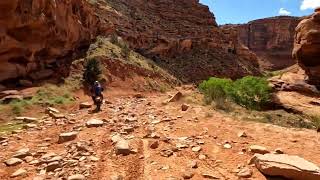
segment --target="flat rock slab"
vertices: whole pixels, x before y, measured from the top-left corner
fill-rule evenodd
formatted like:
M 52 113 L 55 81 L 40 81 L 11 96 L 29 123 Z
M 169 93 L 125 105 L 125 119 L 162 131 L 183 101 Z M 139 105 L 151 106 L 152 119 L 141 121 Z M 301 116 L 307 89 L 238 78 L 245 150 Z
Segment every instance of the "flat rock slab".
M 96 119 L 92 119 L 86 122 L 86 126 L 89 128 L 95 127 L 99 127 L 103 126 L 104 122 L 101 120 Z
M 251 162 L 253 162 L 257 168 L 258 169 L 264 174 L 270 176 L 279 176 L 295 180 L 319 180 L 320 178 L 320 168 L 316 165 L 300 157 L 283 154 L 266 154 L 264 155 L 256 154 Z
M 32 156 L 31 155 L 29 148 L 25 148 L 18 150 L 15 154 L 14 156 L 13 154 L 13 157 L 18 158 L 24 158 L 28 156 Z
M 10 177 L 12 178 L 26 175 L 27 173 L 28 172 L 24 169 L 21 168 L 19 169 L 13 173 Z
M 265 154 L 270 153 L 270 151 L 266 148 L 262 146 L 256 145 L 251 145 L 249 148 L 252 153 Z
M 4 162 L 7 166 L 15 166 L 23 162 L 21 159 L 17 158 L 11 158 L 7 160 Z
M 86 179 L 84 175 L 78 174 L 70 176 L 69 176 L 67 180 L 85 180 Z
M 58 143 L 62 143 L 74 140 L 74 138 L 75 140 L 78 134 L 77 132 L 66 132 L 68 133 L 63 133 L 59 135 L 59 138 Z
M 117 142 L 115 146 L 115 151 L 118 156 L 120 154 L 125 155 L 129 155 L 131 153 L 129 143 L 127 140 L 122 139 L 118 141 Z
M 92 103 L 86 102 L 84 102 L 80 104 L 79 107 L 81 109 L 91 108 L 92 107 Z
M 30 117 L 16 117 L 15 120 L 22 121 L 26 123 L 34 123 L 38 122 L 38 118 Z

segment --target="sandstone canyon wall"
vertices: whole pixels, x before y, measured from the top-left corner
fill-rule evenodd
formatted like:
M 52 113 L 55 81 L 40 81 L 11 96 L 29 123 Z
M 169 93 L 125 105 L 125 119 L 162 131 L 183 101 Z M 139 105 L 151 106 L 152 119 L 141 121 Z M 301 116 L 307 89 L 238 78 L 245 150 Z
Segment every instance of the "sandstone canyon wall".
M 99 19 L 94 14 L 93 10 L 86 1 L 80 0 L 1 0 L 0 5 L 0 82 L 4 80 L 15 78 L 29 78 L 36 79 L 48 76 L 53 73 L 49 66 L 60 63 L 61 59 L 65 56 L 72 54 L 76 49 L 90 42 L 95 37 L 98 32 Z
M 0 0 L 0 82 L 10 79 L 17 78 L 35 79 L 44 78 L 52 74 L 52 67 L 68 61 L 68 57 L 75 53 L 77 49 L 87 45 L 99 34 L 105 35 L 116 34 L 128 42 L 131 48 L 145 56 L 149 57 L 180 79 L 187 82 L 197 82 L 212 76 L 219 76 L 236 78 L 247 75 L 255 75 L 259 74 L 257 58 L 251 51 L 240 44 L 232 31 L 223 31 L 217 26 L 214 15 L 210 12 L 208 7 L 200 4 L 198 0 L 94 0 L 88 1 L 84 0 Z
M 295 29 L 299 22 L 300 22 L 300 18 L 296 17 L 284 16 L 277 16 L 279 17 L 266 18 L 252 21 L 246 24 L 238 25 L 226 25 L 221 28 L 228 28 L 233 27 L 237 29 L 240 41 L 251 50 L 257 54 L 260 59 L 260 65 L 262 69 L 267 70 L 277 70 L 292 66 L 295 62 L 292 57 L 291 54 L 293 48 L 293 44 Z
M 106 21 L 112 22 L 117 34 L 127 40 L 132 48 L 144 55 L 153 59 L 159 64 L 182 80 L 189 82 L 199 81 L 207 78 L 210 76 L 221 76 L 235 78 L 251 74 L 259 74 L 257 61 L 257 57 L 247 49 L 239 48 L 240 46 L 237 41 L 225 34 L 217 25 L 214 15 L 210 12 L 208 7 L 201 4 L 197 0 L 110 0 L 104 2 L 100 1 L 97 5 L 98 9 L 97 13 Z
M 309 83 L 316 86 L 320 89 L 320 8 L 316 9 L 314 14 L 306 18 L 300 22 L 296 29 L 294 44 L 293 56 L 297 61 L 300 67 L 304 69 L 308 77 Z

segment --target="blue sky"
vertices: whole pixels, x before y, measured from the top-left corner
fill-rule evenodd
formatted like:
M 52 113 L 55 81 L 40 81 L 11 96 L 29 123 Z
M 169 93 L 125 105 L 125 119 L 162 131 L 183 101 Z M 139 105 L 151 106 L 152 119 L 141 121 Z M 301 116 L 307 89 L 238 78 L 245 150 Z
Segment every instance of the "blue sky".
M 209 6 L 210 10 L 214 13 L 218 24 L 222 24 L 233 23 L 233 24 L 240 23 L 245 23 L 252 20 L 257 19 L 281 15 L 299 16 L 308 15 L 313 12 L 315 7 L 320 7 L 320 0 L 200 0 L 201 3 Z

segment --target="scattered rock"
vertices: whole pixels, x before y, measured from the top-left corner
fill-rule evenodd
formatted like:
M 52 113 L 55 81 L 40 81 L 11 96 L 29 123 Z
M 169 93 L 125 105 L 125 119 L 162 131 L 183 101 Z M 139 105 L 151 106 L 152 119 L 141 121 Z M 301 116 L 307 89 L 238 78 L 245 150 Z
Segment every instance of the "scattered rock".
M 38 126 L 35 124 L 30 123 L 28 124 L 23 125 L 24 130 L 25 129 L 30 129 L 35 128 Z
M 160 154 L 161 156 L 165 157 L 169 157 L 173 155 L 173 151 L 170 149 L 165 149 L 161 151 Z
M 211 179 L 220 179 L 221 177 L 220 176 L 213 173 L 202 173 L 202 175 L 204 178 Z
M 194 160 L 190 162 L 189 165 L 190 168 L 198 168 L 198 164 L 196 160 Z
M 122 180 L 125 178 L 121 175 L 114 175 L 109 178 L 112 180 Z
M 52 107 L 47 107 L 46 111 L 47 109 L 47 113 L 51 113 L 49 112 L 53 113 L 57 113 L 57 114 L 61 112 L 57 109 Z
M 226 143 L 226 145 L 225 143 L 223 147 L 226 149 L 231 149 L 232 147 L 232 145 L 228 143 Z
M 31 155 L 29 148 L 25 148 L 18 150 L 15 155 L 12 156 L 15 158 L 19 158 L 20 159 L 24 158 L 28 156 L 32 156 Z
M 262 146 L 257 145 L 253 145 L 249 147 L 249 148 L 252 153 L 265 154 L 270 153 L 270 151 L 266 150 L 268 149 Z
M 193 171 L 189 170 L 187 171 L 186 171 L 182 173 L 182 177 L 185 179 L 191 179 L 195 174 Z
M 89 128 L 95 127 L 99 127 L 103 126 L 104 122 L 101 120 L 96 119 L 92 119 L 86 122 L 86 126 Z
M 128 126 L 124 127 L 123 126 L 123 131 L 127 133 L 131 133 L 134 132 L 134 127 Z
M 68 133 L 63 133 L 59 135 L 59 138 L 58 143 L 62 143 L 74 140 L 74 138 L 75 140 L 78 134 L 77 132 L 66 132 Z
M 275 153 L 278 154 L 284 154 L 284 151 L 282 149 L 278 148 L 276 150 L 275 148 Z
M 65 118 L 67 117 L 63 114 L 59 113 L 57 113 L 50 111 L 49 114 L 52 118 L 56 119 L 60 119 Z
M 25 123 L 37 123 L 38 121 L 38 119 L 37 118 L 29 117 L 15 117 L 15 120 L 19 121 L 23 121 Z
M 84 175 L 80 174 L 75 174 L 77 175 L 72 175 L 67 178 L 67 180 L 85 180 L 86 179 Z
M 56 169 L 61 167 L 60 163 L 58 161 L 54 161 L 54 162 L 49 163 L 46 168 L 46 171 L 49 172 L 54 171 Z
M 149 143 L 149 147 L 152 149 L 157 149 L 159 146 L 159 141 L 155 140 L 150 140 Z
M 79 108 L 81 109 L 85 109 L 93 107 L 92 106 L 92 104 L 88 102 L 82 102 L 84 103 L 80 103 Z
M 168 102 L 176 102 L 180 100 L 182 98 L 183 94 L 181 92 L 177 92 L 173 97 L 168 100 Z
M 187 111 L 188 110 L 190 106 L 186 104 L 183 104 L 181 107 L 182 111 Z
M 12 174 L 11 175 L 10 177 L 12 178 L 26 175 L 27 173 L 28 172 L 24 169 L 21 168 L 19 169 Z
M 238 137 L 243 137 L 243 138 L 247 137 L 247 136 L 246 132 L 242 131 L 238 133 Z
M 4 162 L 7 166 L 15 166 L 23 162 L 21 159 L 17 158 L 11 158 L 7 160 Z
M 135 93 L 134 98 L 142 99 L 140 98 L 145 98 L 145 96 L 140 93 L 136 94 Z
M 200 159 L 198 160 L 205 160 L 206 159 L 206 155 L 200 154 L 198 158 Z
M 98 162 L 100 159 L 99 158 L 94 156 L 90 156 L 89 159 L 90 161 L 94 162 Z
M 252 163 L 254 163 L 258 170 L 262 172 L 264 174 L 270 176 L 279 176 L 284 177 L 289 179 L 300 180 L 316 180 L 320 179 L 320 168 L 316 165 L 300 157 L 283 154 L 266 154 L 262 155 L 260 154 L 256 154 L 252 159 Z
M 252 176 L 253 172 L 250 168 L 246 167 L 242 168 L 237 174 L 237 176 L 244 178 L 250 178 Z
M 115 146 L 115 151 L 118 156 L 120 154 L 125 155 L 129 155 L 131 153 L 129 143 L 127 140 L 122 139 L 118 141 L 117 142 Z
M 195 146 L 197 147 L 193 147 L 192 150 L 193 152 L 197 152 L 201 151 L 202 147 L 201 149 L 201 146 Z

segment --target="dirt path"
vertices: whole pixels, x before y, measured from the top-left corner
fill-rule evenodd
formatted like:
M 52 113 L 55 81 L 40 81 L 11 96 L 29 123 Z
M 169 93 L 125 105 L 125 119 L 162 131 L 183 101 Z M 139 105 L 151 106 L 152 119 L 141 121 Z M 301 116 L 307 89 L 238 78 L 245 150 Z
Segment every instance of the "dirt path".
M 66 113 L 67 118 L 57 120 L 47 117 L 40 122 L 37 128 L 26 130 L 8 137 L 8 145 L 0 145 L 0 161 L 2 162 L 12 157 L 18 149 L 29 148 L 34 160 L 39 160 L 42 156 L 52 152 L 64 158 L 58 162 L 62 164 L 52 172 L 44 171 L 50 162 L 35 163 L 35 165 L 25 162 L 8 168 L 4 163 L 0 163 L 0 179 L 11 179 L 10 175 L 18 169 L 23 168 L 27 171 L 26 175 L 20 176 L 15 179 L 33 179 L 37 177 L 52 179 L 65 178 L 74 174 L 86 174 L 88 179 L 106 180 L 113 179 L 161 179 L 183 179 L 182 176 L 190 171 L 193 175 L 193 179 L 204 179 L 203 173 L 222 179 L 239 179 L 236 174 L 238 168 L 245 166 L 252 155 L 248 150 L 249 146 L 254 144 L 266 147 L 271 151 L 280 148 L 286 153 L 300 156 L 315 163 L 320 165 L 320 135 L 311 130 L 290 129 L 271 125 L 251 122 L 240 121 L 228 118 L 219 113 L 202 106 L 194 104 L 185 112 L 181 111 L 181 102 L 175 102 L 164 105 L 163 101 L 169 98 L 167 94 L 156 94 L 143 98 L 135 98 L 131 96 L 117 96 L 107 99 L 112 103 L 104 105 L 102 112 L 95 114 L 89 114 L 87 109 Z M 131 152 L 129 156 L 115 155 L 115 144 L 111 140 L 117 134 L 130 143 Z M 76 131 L 80 132 L 76 139 L 62 144 L 57 143 L 59 133 Z M 84 124 L 90 119 L 99 119 L 105 122 L 102 127 L 88 128 Z M 256 168 L 248 166 L 253 172 L 251 179 L 266 179 Z M 244 131 L 249 136 L 245 138 L 238 137 L 239 131 Z M 228 150 L 222 146 L 227 143 L 232 147 Z M 197 163 L 197 168 L 192 168 L 190 164 Z M 151 148 L 152 143 L 158 144 Z M 98 159 L 92 160 L 92 156 Z

